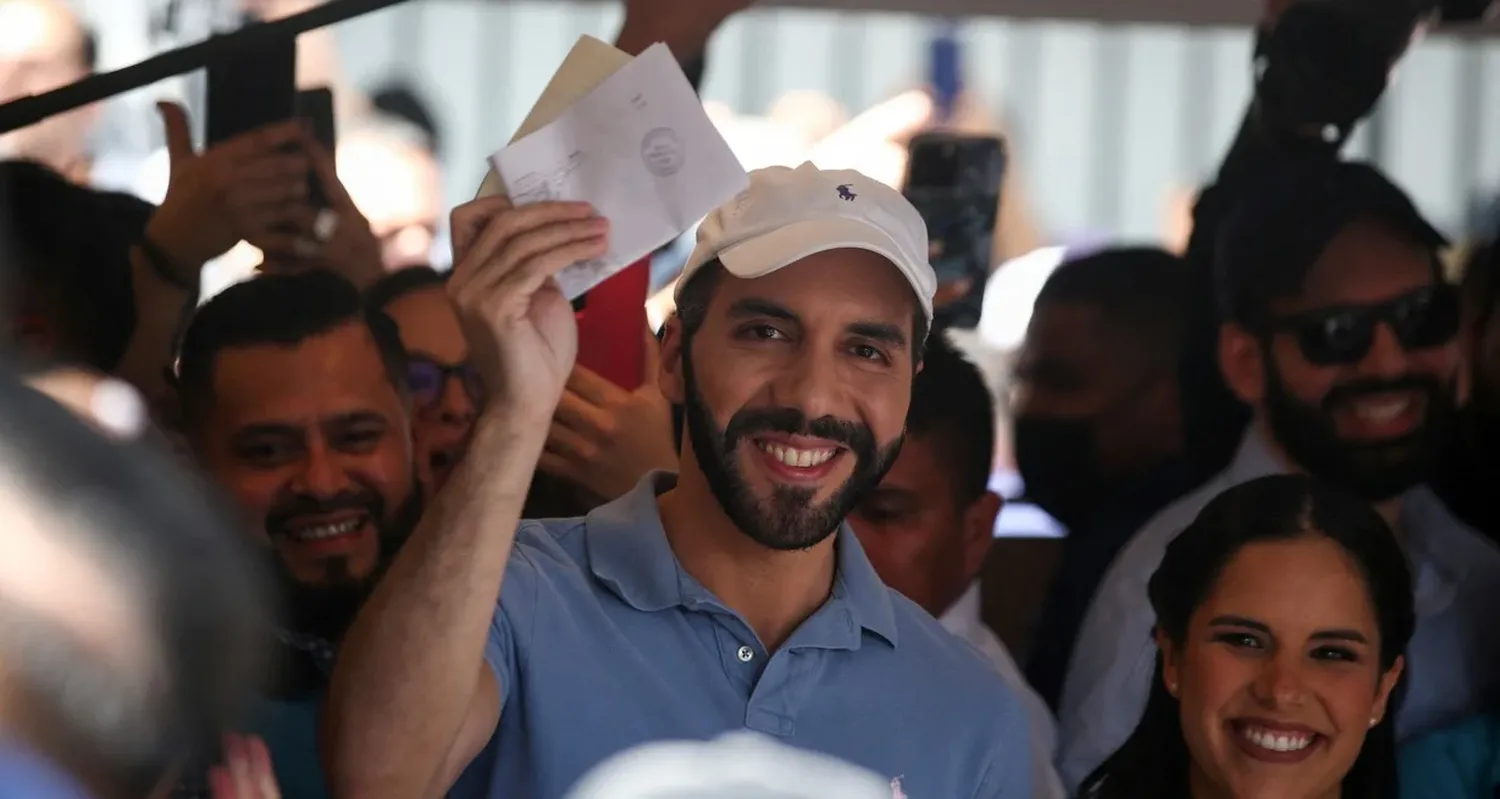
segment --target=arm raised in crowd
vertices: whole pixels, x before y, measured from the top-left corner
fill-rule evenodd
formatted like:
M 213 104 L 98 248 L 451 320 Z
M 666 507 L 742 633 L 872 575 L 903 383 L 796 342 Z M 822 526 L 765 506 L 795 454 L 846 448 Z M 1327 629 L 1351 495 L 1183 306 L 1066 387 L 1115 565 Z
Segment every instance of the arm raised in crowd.
M 455 269 L 447 287 L 490 395 L 466 457 L 429 509 L 347 634 L 331 684 L 322 745 L 332 794 L 362 799 L 436 797 L 448 789 L 493 734 L 506 693 L 483 659 L 523 503 L 547 436 L 548 426 L 577 353 L 577 329 L 571 306 L 550 278 L 564 266 L 601 255 L 606 249 L 607 224 L 586 204 L 540 203 L 516 210 L 501 196 L 462 205 L 452 216 Z

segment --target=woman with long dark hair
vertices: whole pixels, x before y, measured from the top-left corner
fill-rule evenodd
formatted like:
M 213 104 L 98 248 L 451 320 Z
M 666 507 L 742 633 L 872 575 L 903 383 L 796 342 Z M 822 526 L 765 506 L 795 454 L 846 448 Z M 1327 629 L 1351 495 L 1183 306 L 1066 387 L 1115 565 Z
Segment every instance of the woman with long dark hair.
M 1127 742 L 1082 784 L 1083 799 L 1378 799 L 1396 796 L 1394 695 L 1403 667 L 1403 653 L 1414 627 L 1413 591 L 1407 562 L 1390 528 L 1369 506 L 1301 476 L 1277 475 L 1247 482 L 1221 493 L 1168 548 L 1147 589 L 1157 618 L 1156 637 L 1159 651 L 1151 693 L 1142 719 Z

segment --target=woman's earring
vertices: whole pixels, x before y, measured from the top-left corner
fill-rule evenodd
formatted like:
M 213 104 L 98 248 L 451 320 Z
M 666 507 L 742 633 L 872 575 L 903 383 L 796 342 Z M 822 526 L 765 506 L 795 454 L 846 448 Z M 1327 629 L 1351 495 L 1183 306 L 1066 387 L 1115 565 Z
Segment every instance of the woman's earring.
M 1175 680 L 1168 683 L 1167 689 L 1172 696 L 1176 697 L 1178 695 L 1179 685 Z
M 1380 721 L 1379 717 L 1372 717 L 1369 722 L 1369 726 L 1372 728 L 1378 725 L 1379 721 Z

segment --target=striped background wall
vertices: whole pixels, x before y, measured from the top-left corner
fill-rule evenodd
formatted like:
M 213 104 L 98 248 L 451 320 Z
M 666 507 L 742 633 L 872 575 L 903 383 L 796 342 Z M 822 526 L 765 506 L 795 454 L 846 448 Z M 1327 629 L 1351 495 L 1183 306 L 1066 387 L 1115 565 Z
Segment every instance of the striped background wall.
M 1090 233 L 1136 240 L 1158 238 L 1172 192 L 1194 185 L 1217 163 L 1239 119 L 1248 93 L 1249 35 L 1243 31 L 990 19 L 974 19 L 966 25 L 968 79 L 989 106 L 1003 114 L 1038 222 L 1054 237 Z M 418 0 L 340 26 L 337 35 L 348 69 L 366 86 L 397 77 L 412 82 L 430 99 L 445 129 L 450 201 L 464 200 L 477 184 L 487 153 L 506 141 L 578 34 L 612 38 L 621 13 L 612 2 Z M 1500 186 L 1500 43 L 1432 39 L 1408 57 L 1378 117 L 1358 136 L 1352 151 L 1383 163 L 1450 234 L 1466 231 L 1473 197 Z M 714 41 L 704 96 L 756 114 L 787 90 L 819 89 L 856 111 L 921 80 L 928 21 L 914 15 L 878 13 L 857 14 L 767 8 L 733 20 Z M 116 66 L 144 56 L 145 0 L 77 0 L 103 24 L 105 61 Z M 148 99 L 136 98 L 134 109 L 149 108 Z M 126 139 L 152 135 L 126 131 Z

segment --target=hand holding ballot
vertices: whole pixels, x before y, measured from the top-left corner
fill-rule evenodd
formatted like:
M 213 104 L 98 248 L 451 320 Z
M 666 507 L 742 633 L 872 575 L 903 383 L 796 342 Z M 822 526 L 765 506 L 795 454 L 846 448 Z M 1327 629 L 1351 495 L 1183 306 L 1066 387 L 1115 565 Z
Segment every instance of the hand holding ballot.
M 446 287 L 459 315 L 470 350 L 470 359 L 480 373 L 490 396 L 509 413 L 531 410 L 550 418 L 571 371 L 577 351 L 577 325 L 569 302 L 560 292 L 553 276 L 573 263 L 600 258 L 609 248 L 609 224 L 584 202 L 541 202 L 517 209 L 503 196 L 481 198 L 456 208 L 451 219 L 455 267 Z
M 517 208 L 545 201 L 587 201 L 611 222 L 613 234 L 607 252 L 562 270 L 556 278 L 565 298 L 571 300 L 690 229 L 707 213 L 747 187 L 749 178 L 702 108 L 699 99 L 666 46 L 657 44 L 604 77 L 547 123 L 492 156 L 491 163 Z M 601 57 L 590 52 L 587 39 L 573 51 L 578 58 Z M 572 56 L 559 73 L 579 68 Z M 605 45 L 605 57 L 621 54 Z

